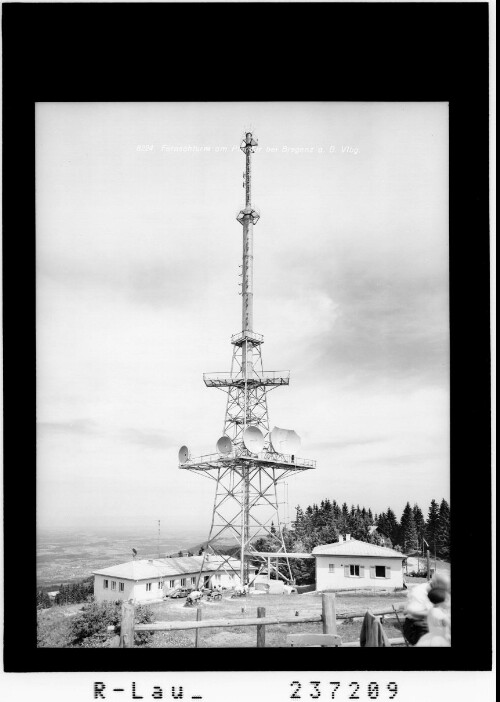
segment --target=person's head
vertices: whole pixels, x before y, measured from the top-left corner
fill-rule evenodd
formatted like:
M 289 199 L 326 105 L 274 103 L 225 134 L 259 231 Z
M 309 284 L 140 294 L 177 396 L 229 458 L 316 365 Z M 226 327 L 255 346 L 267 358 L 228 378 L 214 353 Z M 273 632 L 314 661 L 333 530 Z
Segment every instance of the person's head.
M 439 604 L 445 601 L 449 595 L 450 591 L 450 580 L 447 574 L 443 573 L 435 573 L 430 581 L 429 586 L 428 599 L 434 604 Z

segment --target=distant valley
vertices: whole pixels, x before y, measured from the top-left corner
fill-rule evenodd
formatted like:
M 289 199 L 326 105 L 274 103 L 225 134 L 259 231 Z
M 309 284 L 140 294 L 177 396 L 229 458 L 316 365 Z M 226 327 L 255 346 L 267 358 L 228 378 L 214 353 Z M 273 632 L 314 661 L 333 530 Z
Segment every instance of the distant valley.
M 206 539 L 206 534 L 186 533 L 184 532 L 160 539 L 158 544 L 158 535 L 133 532 L 85 531 L 64 533 L 64 532 L 47 532 L 37 533 L 37 585 L 46 587 L 53 584 L 55 589 L 59 585 L 90 576 L 93 570 L 132 560 L 132 548 L 136 549 L 138 558 L 149 558 L 174 554 L 180 550 L 194 550 Z

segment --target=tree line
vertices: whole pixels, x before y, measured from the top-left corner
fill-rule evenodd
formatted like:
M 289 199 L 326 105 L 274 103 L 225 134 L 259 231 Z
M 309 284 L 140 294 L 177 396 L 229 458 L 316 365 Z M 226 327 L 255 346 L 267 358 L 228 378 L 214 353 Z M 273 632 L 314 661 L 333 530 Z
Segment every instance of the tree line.
M 297 505 L 295 520 L 290 528 L 282 528 L 283 539 L 287 552 L 309 553 L 317 546 L 338 541 L 340 536 L 348 534 L 354 539 L 396 549 L 405 554 L 410 554 L 418 550 L 429 549 L 431 554 L 448 560 L 450 556 L 450 508 L 444 497 L 440 503 L 433 499 L 428 509 L 426 518 L 417 503 L 412 506 L 407 502 L 399 519 L 389 506 L 386 511 L 377 514 L 359 505 L 350 507 L 345 503 L 340 505 L 334 500 L 324 499 L 319 505 L 315 504 L 309 506 L 304 510 Z M 290 559 L 292 574 L 298 585 L 314 581 L 314 559 Z M 271 535 L 256 540 L 253 545 L 259 551 L 277 551 L 281 543 L 276 536 L 276 528 L 271 526 Z
M 94 585 L 94 575 L 81 581 L 69 584 L 60 584 L 57 595 L 52 599 L 46 590 L 42 589 L 37 589 L 36 603 L 38 608 L 43 609 L 51 607 L 53 605 L 62 605 L 76 603 L 88 602 L 93 595 Z

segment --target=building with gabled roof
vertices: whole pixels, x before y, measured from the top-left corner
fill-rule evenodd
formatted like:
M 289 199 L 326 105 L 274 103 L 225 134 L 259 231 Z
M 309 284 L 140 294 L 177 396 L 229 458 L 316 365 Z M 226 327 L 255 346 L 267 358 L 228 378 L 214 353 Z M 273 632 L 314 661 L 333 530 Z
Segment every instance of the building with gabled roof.
M 344 537 L 340 536 L 339 542 L 317 546 L 313 549 L 312 553 L 316 560 L 316 590 L 337 590 L 374 588 L 385 589 L 403 588 L 403 561 L 406 555 L 393 549 L 352 539 L 349 534 Z
M 240 584 L 239 571 L 241 562 L 231 557 L 223 558 L 219 556 L 205 555 L 205 559 L 201 556 L 179 557 L 156 559 L 137 559 L 124 563 L 93 571 L 94 577 L 94 598 L 98 601 L 132 600 L 139 603 L 161 599 L 178 587 L 195 588 L 203 562 L 203 567 L 199 586 L 231 588 Z M 252 576 L 256 573 L 254 568 Z

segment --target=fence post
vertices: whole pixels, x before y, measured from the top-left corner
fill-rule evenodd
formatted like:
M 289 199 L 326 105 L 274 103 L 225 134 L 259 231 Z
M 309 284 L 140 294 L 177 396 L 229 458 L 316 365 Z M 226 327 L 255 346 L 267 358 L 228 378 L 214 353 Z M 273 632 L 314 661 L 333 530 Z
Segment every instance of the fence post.
M 122 606 L 122 613 L 120 633 L 120 639 L 119 648 L 129 648 L 134 646 L 134 630 L 135 608 L 133 604 L 125 601 Z
M 326 634 L 337 635 L 337 627 L 335 605 L 335 593 L 322 593 L 322 609 L 323 629 L 323 633 Z
M 265 647 L 265 625 L 257 625 L 257 647 Z M 264 607 L 257 607 L 257 617 L 260 618 L 266 617 L 265 616 L 266 611 Z
M 198 648 L 199 644 L 199 628 L 196 628 L 195 633 L 195 648 Z M 196 620 L 199 621 L 202 619 L 202 611 L 201 606 L 198 606 L 197 609 Z

